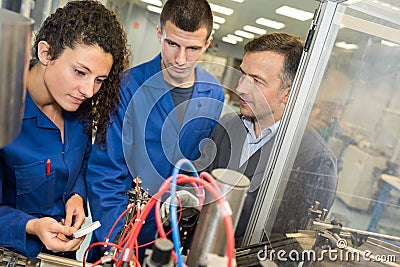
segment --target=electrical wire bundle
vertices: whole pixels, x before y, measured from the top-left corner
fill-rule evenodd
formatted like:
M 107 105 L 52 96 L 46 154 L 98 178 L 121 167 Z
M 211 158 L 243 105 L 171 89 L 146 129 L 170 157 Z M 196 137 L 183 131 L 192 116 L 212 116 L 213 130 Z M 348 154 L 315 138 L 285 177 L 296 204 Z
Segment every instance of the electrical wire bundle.
M 141 266 L 137 257 L 139 248 L 150 245 L 150 243 L 139 245 L 137 239 L 143 225 L 151 210 L 155 207 L 155 219 L 160 238 L 167 238 L 167 233 L 165 233 L 160 213 L 161 200 L 163 195 L 170 192 L 170 218 L 172 237 L 174 248 L 172 255 L 178 267 L 184 267 L 185 266 L 180 250 L 181 248 L 177 214 L 176 199 L 176 186 L 182 184 L 191 184 L 195 190 L 201 207 L 204 202 L 204 189 L 206 189 L 215 199 L 222 213 L 224 222 L 226 229 L 226 256 L 228 259 L 228 267 L 232 267 L 235 246 L 234 241 L 234 230 L 231 216 L 232 212 L 229 204 L 225 199 L 217 182 L 209 173 L 203 172 L 199 175 L 190 161 L 185 159 L 181 159 L 176 164 L 171 176 L 163 182 L 158 192 L 151 197 L 146 204 L 142 203 L 140 207 L 136 204 L 129 205 L 127 209 L 118 217 L 110 231 L 108 236 L 110 236 L 116 225 L 131 209 L 135 209 L 136 212 L 125 228 L 117 244 L 110 242 L 97 242 L 90 245 L 85 252 L 84 260 L 88 251 L 95 246 L 110 247 L 116 251 L 112 255 L 103 257 L 91 266 L 96 266 L 108 263 L 113 262 L 115 267 Z M 187 165 L 195 177 L 178 173 L 183 165 Z

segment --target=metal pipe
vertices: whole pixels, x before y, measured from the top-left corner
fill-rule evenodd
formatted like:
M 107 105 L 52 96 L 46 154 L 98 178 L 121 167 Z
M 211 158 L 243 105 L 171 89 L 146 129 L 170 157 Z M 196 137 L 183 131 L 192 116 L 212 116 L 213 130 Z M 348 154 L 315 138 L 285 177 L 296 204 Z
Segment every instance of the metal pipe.
M 389 235 L 383 234 L 367 231 L 349 228 L 348 227 L 344 227 L 336 226 L 334 225 L 321 222 L 314 221 L 313 224 L 316 226 L 318 226 L 328 230 L 337 228 L 342 230 L 346 232 L 350 232 L 373 237 L 385 239 L 387 240 L 400 241 L 400 237 L 393 236 Z
M 208 266 L 208 254 L 212 253 L 221 256 L 225 256 L 226 242 L 226 232 L 222 212 L 219 206 L 214 200 L 210 194 L 206 194 L 206 204 L 201 211 L 198 223 L 194 235 L 191 249 L 187 259 L 187 265 L 191 267 L 204 266 Z M 244 175 L 235 171 L 224 169 L 216 169 L 211 172 L 212 176 L 216 179 L 226 200 L 230 205 L 232 212 L 232 221 L 235 229 L 238 221 L 250 183 L 249 179 Z
M 4 9 L 0 9 L 0 149 L 18 135 L 21 127 L 24 108 L 25 94 L 26 89 L 25 78 L 28 68 L 31 35 L 33 23 L 33 20 L 27 18 L 17 13 Z

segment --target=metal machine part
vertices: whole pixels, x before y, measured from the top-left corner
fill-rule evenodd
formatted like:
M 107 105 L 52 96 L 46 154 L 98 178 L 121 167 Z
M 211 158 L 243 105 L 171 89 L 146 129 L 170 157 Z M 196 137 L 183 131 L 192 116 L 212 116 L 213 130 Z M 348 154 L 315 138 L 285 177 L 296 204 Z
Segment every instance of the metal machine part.
M 208 266 L 208 254 L 215 254 L 224 257 L 226 246 L 225 238 L 226 232 L 223 220 L 223 215 L 217 203 L 213 201 L 213 197 L 208 194 L 206 196 L 206 203 L 211 203 L 205 205 L 202 210 L 195 232 L 191 249 L 187 259 L 187 265 L 192 267 L 201 266 Z M 221 189 L 222 193 L 230 205 L 232 212 L 232 220 L 234 228 L 236 227 L 250 183 L 249 179 L 241 173 L 226 169 L 216 169 L 211 172 L 212 176 L 216 179 Z
M 173 244 L 170 240 L 166 239 L 157 239 L 154 246 L 153 251 L 149 250 L 149 256 L 145 258 L 143 265 L 143 267 L 173 267 L 174 265 L 173 261 L 172 260 L 171 253 L 173 249 Z
M 138 209 L 142 210 L 148 201 L 149 197 L 148 191 L 143 191 L 142 186 L 142 180 L 138 177 L 132 179 L 131 185 L 131 189 L 127 193 L 128 197 L 129 196 L 127 208 L 129 209 L 124 218 L 123 226 L 114 238 L 113 243 L 118 244 L 121 239 L 122 235 L 125 231 L 127 229 L 128 225 L 137 212 Z M 104 256 L 113 257 L 117 252 L 116 248 L 112 247 L 111 249 L 104 252 Z M 112 266 L 112 263 L 104 263 L 104 267 Z
M 23 256 L 13 252 L 6 249 L 0 248 L 0 266 L 19 267 L 21 266 L 32 267 L 40 266 L 40 260 L 38 259 L 29 259 Z
M 26 82 L 25 76 L 28 69 L 31 34 L 34 21 L 19 14 L 4 9 L 0 9 L 0 97 L 0 124 L 0 148 L 4 146 L 17 136 L 21 127 L 24 108 Z
M 28 70 L 31 42 L 32 29 L 34 21 L 19 14 L 5 9 L 0 9 L 0 115 L 0 148 L 6 145 L 16 137 L 20 131 L 22 123 L 26 90 L 26 75 Z M 23 266 L 32 267 L 65 267 L 82 266 L 82 262 L 74 260 L 41 253 L 37 258 L 33 259 L 28 258 L 4 248 L 0 248 L 0 266 L 17 267 Z
M 14 12 L 0 8 L 0 115 L 0 148 L 4 146 L 17 136 L 21 128 L 25 97 L 25 75 L 28 68 L 31 34 L 34 21 Z M 39 259 L 29 259 L 6 249 L 0 247 L 0 266 L 33 266 L 31 267 L 42 266 Z
M 11 267 L 78 267 L 82 266 L 82 262 L 75 260 L 70 259 L 56 256 L 42 253 L 39 254 L 37 258 L 31 259 L 33 258 L 28 258 L 4 248 L 0 248 L 0 266 Z M 91 263 L 86 263 L 86 266 L 91 266 Z
M 80 267 L 83 265 L 81 261 L 79 261 L 62 257 L 41 253 L 40 253 L 38 257 L 36 258 L 40 260 L 40 264 L 39 265 L 35 265 L 35 267 Z M 92 266 L 92 264 L 88 263 L 84 265 L 88 267 Z
M 276 236 L 266 241 L 244 247 L 237 248 L 235 257 L 237 265 L 237 267 L 251 267 L 270 266 L 268 267 L 276 266 L 274 262 L 273 263 L 274 258 L 269 257 L 273 255 L 272 251 L 285 251 L 287 254 L 291 251 L 300 251 L 301 248 L 298 242 L 293 238 L 280 237 Z M 292 266 L 294 265 L 287 264 L 286 266 Z M 296 263 L 295 266 L 299 266 Z

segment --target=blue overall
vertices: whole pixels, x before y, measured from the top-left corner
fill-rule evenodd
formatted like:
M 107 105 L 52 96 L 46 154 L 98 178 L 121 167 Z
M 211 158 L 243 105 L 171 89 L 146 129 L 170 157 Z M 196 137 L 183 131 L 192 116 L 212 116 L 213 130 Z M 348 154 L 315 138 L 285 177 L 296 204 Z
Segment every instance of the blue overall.
M 88 157 L 91 149 L 91 138 L 84 131 L 84 127 L 78 120 L 76 113 L 64 112 L 64 143 L 62 143 L 60 131 L 34 103 L 29 93 L 27 91 L 22 127 L 18 136 L 8 144 L 0 150 L 0 229 L 0 246 L 4 247 L 28 257 L 35 257 L 45 248 L 38 237 L 26 234 L 26 224 L 30 219 L 45 217 L 51 217 L 59 221 L 65 217 L 65 204 L 72 193 L 77 193 L 86 199 L 86 186 L 84 178 L 86 171 Z M 46 174 L 46 163 L 49 158 L 51 162 L 50 174 Z
M 102 226 L 94 232 L 92 241 L 103 241 L 117 218 L 127 207 L 128 197 L 126 193 L 131 187 L 132 178 L 139 176 L 143 182 L 143 190 L 149 189 L 150 196 L 157 192 L 162 182 L 171 175 L 175 162 L 184 157 L 192 161 L 199 157 L 201 141 L 209 137 L 221 114 L 224 98 L 224 93 L 217 79 L 199 67 L 195 69 L 196 78 L 192 95 L 188 102 L 182 125 L 179 124 L 176 114 L 176 108 L 170 93 L 171 86 L 164 81 L 161 69 L 161 56 L 159 55 L 152 60 L 124 72 L 120 105 L 107 132 L 107 138 L 104 150 L 94 146 L 90 159 L 87 176 L 88 188 L 88 197 L 93 219 L 101 222 Z M 111 237 L 110 242 L 123 224 L 120 221 Z M 147 224 L 155 226 L 150 217 Z M 150 234 L 150 238 L 154 239 L 154 234 Z M 95 255 L 90 260 L 97 259 Z

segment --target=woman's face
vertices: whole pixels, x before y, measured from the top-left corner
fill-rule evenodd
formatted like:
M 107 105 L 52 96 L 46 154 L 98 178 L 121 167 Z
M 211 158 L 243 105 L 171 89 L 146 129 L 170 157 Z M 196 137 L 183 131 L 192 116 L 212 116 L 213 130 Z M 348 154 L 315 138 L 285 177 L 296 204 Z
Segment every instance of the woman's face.
M 44 82 L 49 93 L 53 98 L 64 110 L 71 111 L 76 111 L 84 100 L 90 98 L 99 91 L 103 83 L 107 78 L 113 64 L 113 58 L 111 54 L 105 52 L 98 46 L 92 46 L 76 45 L 74 49 L 67 47 L 57 59 L 53 60 L 49 60 L 45 68 L 44 77 Z

